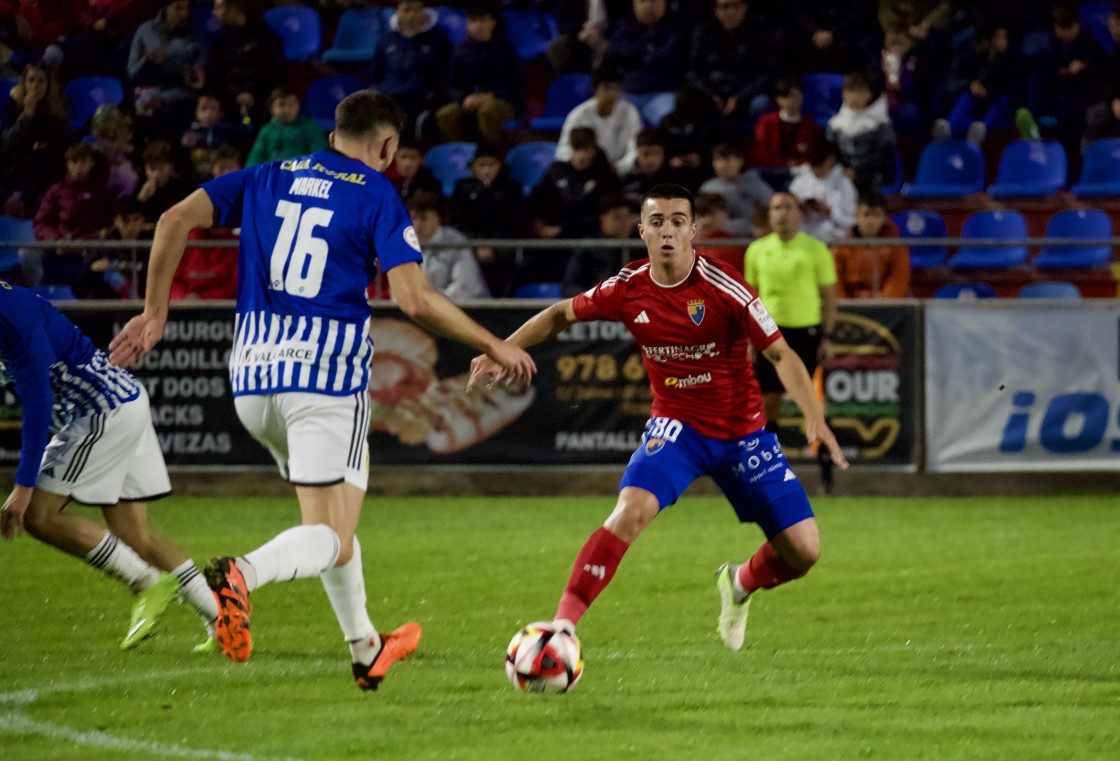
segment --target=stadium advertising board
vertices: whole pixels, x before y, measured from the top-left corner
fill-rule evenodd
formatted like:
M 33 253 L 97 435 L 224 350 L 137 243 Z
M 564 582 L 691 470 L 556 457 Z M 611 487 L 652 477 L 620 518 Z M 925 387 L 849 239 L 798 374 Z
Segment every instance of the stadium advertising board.
M 926 314 L 926 374 L 927 470 L 935 471 L 1120 470 L 1120 306 L 1111 303 L 975 304 L 954 302 L 930 302 Z

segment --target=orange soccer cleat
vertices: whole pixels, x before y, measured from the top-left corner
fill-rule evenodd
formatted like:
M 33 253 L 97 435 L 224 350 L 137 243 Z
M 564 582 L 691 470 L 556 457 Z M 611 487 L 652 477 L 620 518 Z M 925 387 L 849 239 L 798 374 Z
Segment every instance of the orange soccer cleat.
M 243 576 L 232 557 L 216 557 L 211 560 L 204 572 L 208 584 L 216 597 L 219 611 L 215 624 L 217 642 L 227 657 L 236 662 L 245 662 L 251 654 L 250 616 L 252 607 L 248 600 L 248 590 Z
M 418 622 L 407 622 L 390 634 L 380 633 L 381 648 L 371 664 L 352 664 L 355 681 L 360 689 L 371 691 L 376 690 L 392 665 L 407 658 L 411 654 L 416 651 L 422 635 L 422 628 Z

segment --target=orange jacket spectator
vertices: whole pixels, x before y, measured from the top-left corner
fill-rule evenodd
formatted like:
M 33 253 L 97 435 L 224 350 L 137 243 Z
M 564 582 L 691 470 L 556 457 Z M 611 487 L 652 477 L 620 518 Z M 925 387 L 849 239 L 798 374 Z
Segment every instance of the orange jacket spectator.
M 911 275 L 908 246 L 880 246 L 836 245 L 833 250 L 838 280 L 837 285 L 838 298 L 903 298 L 909 296 Z M 897 238 L 899 234 L 898 228 L 887 219 L 879 230 L 878 238 Z M 879 259 L 878 293 L 875 292 L 876 259 Z M 859 228 L 853 228 L 852 235 L 860 238 Z
M 236 293 L 238 256 L 236 248 L 196 247 L 187 247 L 172 282 L 170 294 L 172 300 L 193 299 L 235 299 Z M 193 229 L 189 234 L 189 240 L 237 240 L 237 236 L 228 228 Z

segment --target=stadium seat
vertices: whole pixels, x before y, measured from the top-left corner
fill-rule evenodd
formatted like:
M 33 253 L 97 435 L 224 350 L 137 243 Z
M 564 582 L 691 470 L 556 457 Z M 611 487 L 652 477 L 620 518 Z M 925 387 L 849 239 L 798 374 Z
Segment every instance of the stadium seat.
M 962 227 L 961 237 L 965 239 L 1002 241 L 1028 238 L 1027 224 L 1024 216 L 1015 210 L 1002 211 L 982 211 L 973 213 L 967 217 Z M 1025 245 L 982 247 L 970 246 L 966 244 L 961 247 L 955 255 L 950 258 L 949 265 L 955 269 L 1004 268 L 1019 266 L 1027 261 L 1028 251 Z
M 1039 298 L 1069 300 L 1081 300 L 1081 290 L 1073 283 L 1061 281 L 1046 281 L 1030 283 L 1022 287 L 1019 293 L 1019 298 Z
M 9 76 L 7 77 L 0 77 L 0 113 L 11 98 L 11 91 L 19 83 L 21 78 L 18 76 Z
M 534 60 L 545 53 L 551 41 L 559 35 L 557 22 L 551 14 L 539 11 L 508 8 L 502 14 L 510 40 L 518 51 L 518 56 L 523 60 Z
M 1080 181 L 1070 189 L 1073 194 L 1079 196 L 1120 196 L 1120 138 L 1110 138 L 1094 141 L 1085 153 L 1082 166 Z
M 70 286 L 65 284 L 52 284 L 35 286 L 31 289 L 43 298 L 53 301 L 72 300 L 76 300 L 76 296 Z
M 472 160 L 478 144 L 470 142 L 449 142 L 433 146 L 427 153 L 425 157 L 425 163 L 432 171 L 435 177 L 441 184 L 441 189 L 444 196 L 448 197 L 453 193 L 455 184 L 458 180 L 469 176 L 468 164 Z
M 363 88 L 363 82 L 355 76 L 338 76 L 319 79 L 312 82 L 308 90 L 302 105 L 302 110 L 304 114 L 313 119 L 320 128 L 327 131 L 334 129 L 335 122 L 334 113 L 339 102 L 348 95 Z
M 1113 237 L 1112 221 L 1109 215 L 1103 211 L 1095 209 L 1078 209 L 1059 212 L 1050 218 L 1047 224 L 1046 238 L 1078 238 L 1088 240 L 1105 240 Z M 1102 267 L 1108 264 L 1111 259 L 1111 248 L 1107 246 L 1045 246 L 1033 262 L 1040 268 L 1079 268 Z
M 841 105 L 842 95 L 843 75 L 836 73 L 812 73 L 804 75 L 802 83 L 803 103 L 803 112 L 819 124 L 824 127 L 830 118 L 837 113 Z
M 352 8 L 342 14 L 331 48 L 323 53 L 323 61 L 335 63 L 357 63 L 371 61 L 379 38 L 385 27 L 384 12 L 379 8 Z
M 1089 31 L 1093 38 L 1106 53 L 1111 53 L 1117 44 L 1108 30 L 1108 16 L 1115 6 L 1114 2 L 1107 0 L 1103 2 L 1096 2 L 1080 3 L 1079 12 L 1082 23 Z
M 271 8 L 264 13 L 264 21 L 278 35 L 282 42 L 285 61 L 303 62 L 312 58 L 319 52 L 321 41 L 321 23 L 317 10 L 304 6 L 281 6 Z
M 879 191 L 885 195 L 891 195 L 896 194 L 901 190 L 903 183 L 903 166 L 901 154 L 897 152 L 895 154 L 895 168 L 894 179 L 889 183 L 880 186 Z
M 562 284 L 559 282 L 541 282 L 522 285 L 517 288 L 513 295 L 514 298 L 534 299 L 560 299 L 562 295 Z
M 988 188 L 988 193 L 994 197 L 1049 196 L 1066 186 L 1067 180 L 1067 159 L 1063 146 L 1057 141 L 1034 141 L 1018 140 L 1009 144 L 1002 153 L 997 178 Z
M 976 283 L 950 284 L 942 286 L 934 293 L 933 298 L 940 299 L 956 299 L 969 300 L 998 298 L 995 290 L 988 284 L 981 282 Z
M 437 7 L 437 27 L 444 31 L 452 45 L 458 45 L 465 40 L 467 33 L 467 19 L 466 12 L 459 8 L 448 6 Z
M 29 219 L 20 219 L 8 216 L 0 216 L 0 243 L 16 243 L 36 241 L 33 226 L 33 221 Z M 19 264 L 18 246 L 11 248 L 0 248 L 0 272 L 8 272 L 16 268 Z
M 122 84 L 119 80 L 109 77 L 80 77 L 71 81 L 64 89 L 64 95 L 69 104 L 69 113 L 72 129 L 81 130 L 93 115 L 98 107 L 106 103 L 117 104 L 123 102 L 124 92 Z
M 590 76 L 586 74 L 566 74 L 556 77 L 550 84 L 547 91 L 542 115 L 531 120 L 529 125 L 532 129 L 546 131 L 558 131 L 562 128 L 565 118 L 572 109 L 592 96 L 593 90 Z
M 947 236 L 947 228 L 944 219 L 937 212 L 926 210 L 914 210 L 893 215 L 892 220 L 898 228 L 901 238 L 942 238 Z M 910 246 L 909 253 L 911 269 L 924 269 L 944 265 L 948 255 L 947 246 L 939 245 Z
M 557 146 L 555 142 L 540 141 L 522 143 L 513 147 L 506 156 L 506 163 L 509 167 L 512 178 L 521 184 L 523 192 L 527 197 L 543 176 L 554 160 Z
M 984 185 L 984 158 L 978 146 L 973 142 L 951 140 L 928 144 L 921 152 L 917 174 L 913 183 L 904 184 L 900 193 L 905 197 L 914 198 L 961 196 L 981 191 Z

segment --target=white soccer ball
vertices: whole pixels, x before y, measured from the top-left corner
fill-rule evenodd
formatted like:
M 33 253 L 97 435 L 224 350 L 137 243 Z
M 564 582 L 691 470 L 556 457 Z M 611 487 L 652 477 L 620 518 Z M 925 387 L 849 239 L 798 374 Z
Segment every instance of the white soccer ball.
M 551 622 L 534 622 L 526 626 L 515 635 L 508 646 L 505 666 L 508 677 L 513 685 L 522 691 L 535 692 L 565 692 L 573 688 L 582 676 L 584 664 L 580 642 L 574 633 Z

